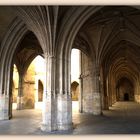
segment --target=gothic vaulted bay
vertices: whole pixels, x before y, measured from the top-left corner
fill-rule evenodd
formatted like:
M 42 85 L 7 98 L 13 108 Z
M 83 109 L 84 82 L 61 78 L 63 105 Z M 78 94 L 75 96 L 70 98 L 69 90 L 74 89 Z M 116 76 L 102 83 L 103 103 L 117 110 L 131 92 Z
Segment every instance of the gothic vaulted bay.
M 60 6 L 49 6 L 0 6 L 0 134 L 33 134 L 37 133 L 44 134 L 49 134 L 53 132 L 59 133 L 78 134 L 116 133 L 140 133 L 140 43 L 140 6 Z M 28 128 L 21 127 L 20 123 L 27 124 Z M 127 121 L 127 127 L 123 128 Z M 132 129 L 136 126 L 137 129 Z

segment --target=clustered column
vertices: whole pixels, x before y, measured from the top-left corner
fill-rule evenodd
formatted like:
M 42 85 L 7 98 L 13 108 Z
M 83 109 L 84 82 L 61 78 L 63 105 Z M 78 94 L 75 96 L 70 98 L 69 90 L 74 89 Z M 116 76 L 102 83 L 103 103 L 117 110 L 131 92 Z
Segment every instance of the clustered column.
M 23 97 L 23 74 L 21 73 L 19 73 L 19 79 L 18 90 L 17 103 L 17 110 L 20 110 L 24 108 Z
M 45 56 L 45 72 L 44 79 L 45 77 L 44 84 L 44 88 L 43 101 L 42 118 L 43 122 L 42 120 L 41 130 L 44 131 L 49 132 L 57 129 L 56 124 L 56 99 L 54 87 L 55 86 L 54 83 L 55 83 L 54 78 L 54 71 L 55 61 L 55 57 L 47 54 Z
M 10 118 L 9 113 L 9 105 L 8 102 L 9 104 L 9 99 L 8 95 L 4 94 L 6 93 L 1 93 L 0 96 L 0 120 L 6 120 Z
M 68 130 L 72 129 L 72 99 L 70 89 L 70 75 L 69 71 L 70 71 L 69 65 L 70 67 L 70 62 L 69 58 L 67 58 L 63 59 L 65 58 L 59 60 L 59 65 L 60 63 L 59 68 L 63 71 L 60 71 L 59 78 L 60 79 L 55 79 L 60 81 L 59 86 L 57 97 L 57 124 L 58 130 Z
M 95 69 L 94 76 L 93 74 L 94 78 L 94 86 L 93 101 L 93 114 L 96 115 L 100 115 L 101 113 L 101 100 L 100 85 L 100 74 L 99 76 L 100 72 L 99 74 L 99 69 L 97 66 Z

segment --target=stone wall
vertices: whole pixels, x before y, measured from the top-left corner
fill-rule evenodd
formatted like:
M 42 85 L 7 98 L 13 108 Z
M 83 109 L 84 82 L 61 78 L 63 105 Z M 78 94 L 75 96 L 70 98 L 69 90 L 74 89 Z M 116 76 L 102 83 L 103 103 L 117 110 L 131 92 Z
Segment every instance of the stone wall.
M 9 113 L 9 97 L 4 95 L 0 95 L 0 120 L 6 120 L 10 118 Z
M 89 56 L 84 55 L 86 54 L 81 53 L 81 69 L 82 85 L 83 85 L 82 90 L 82 92 L 83 96 L 82 94 L 83 100 L 82 98 L 83 106 L 83 112 L 92 113 L 93 111 L 93 85 L 94 87 L 92 76 L 91 78 L 92 68 L 91 62 L 88 57 Z
M 18 86 L 19 82 L 18 84 L 19 80 L 19 76 L 18 71 L 16 65 L 14 65 L 13 70 L 13 77 L 12 90 L 13 100 L 12 98 L 14 104 L 15 103 L 17 102 L 18 89 Z

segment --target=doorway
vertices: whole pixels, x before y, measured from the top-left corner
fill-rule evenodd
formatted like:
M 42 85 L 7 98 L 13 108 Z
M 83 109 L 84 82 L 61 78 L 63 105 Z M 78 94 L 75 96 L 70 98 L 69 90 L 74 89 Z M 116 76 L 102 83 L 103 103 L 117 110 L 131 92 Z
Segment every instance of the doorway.
M 117 88 L 116 94 L 117 92 L 117 101 L 134 101 L 134 89 L 133 82 L 127 78 L 125 77 L 123 77 L 120 79 L 119 80 L 116 87 L 117 87 L 116 90 Z
M 79 61 L 80 57 L 80 50 L 76 49 L 72 49 L 71 56 L 71 87 L 72 103 L 72 107 L 73 115 L 79 113 L 79 97 L 80 93 L 79 88 L 79 83 L 80 67 L 80 59 Z
M 129 101 L 129 95 L 130 94 L 126 93 L 124 95 L 124 101 Z

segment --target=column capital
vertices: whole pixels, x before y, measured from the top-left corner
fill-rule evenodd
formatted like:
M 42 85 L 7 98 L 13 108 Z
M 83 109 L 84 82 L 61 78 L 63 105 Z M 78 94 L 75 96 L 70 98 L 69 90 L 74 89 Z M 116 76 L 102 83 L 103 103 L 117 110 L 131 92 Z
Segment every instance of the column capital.
M 55 58 L 55 56 L 56 55 L 52 54 L 45 53 L 44 56 L 46 58 Z

